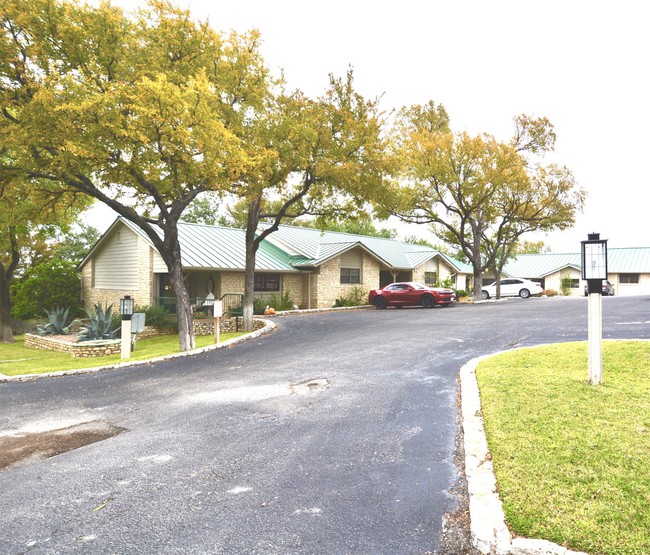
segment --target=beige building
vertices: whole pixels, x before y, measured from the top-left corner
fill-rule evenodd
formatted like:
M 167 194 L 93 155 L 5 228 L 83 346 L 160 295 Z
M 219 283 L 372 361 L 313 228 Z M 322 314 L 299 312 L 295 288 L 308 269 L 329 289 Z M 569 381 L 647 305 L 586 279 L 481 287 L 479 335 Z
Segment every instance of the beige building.
M 569 291 L 571 295 L 576 296 L 584 295 L 585 281 L 581 279 L 581 256 L 579 252 L 564 254 L 528 254 L 520 255 L 504 267 L 504 275 L 529 279 L 540 282 L 546 290 L 562 291 L 562 282 L 565 278 L 570 285 Z M 608 248 L 607 253 L 607 270 L 608 279 L 614 287 L 614 295 L 650 295 L 650 248 L 644 247 L 638 248 Z
M 433 285 L 446 281 L 452 283 L 454 288 L 465 289 L 472 268 L 428 247 L 403 243 L 394 240 L 282 225 L 279 230 L 269 235 L 261 244 L 256 257 L 255 297 L 267 300 L 273 296 L 287 296 L 300 308 L 321 308 L 333 306 L 337 299 L 358 295 L 366 297 L 369 291 L 396 281 L 417 281 Z M 170 286 L 166 265 L 148 237 L 136 225 L 119 217 L 100 239 L 80 265 L 83 297 L 86 307 L 96 303 L 118 305 L 121 297 L 128 295 L 134 298 L 137 306 L 163 305 L 174 311 L 175 298 Z M 184 273 L 190 296 L 197 310 L 209 305 L 209 299 L 244 294 L 245 230 L 195 224 L 179 223 L 179 236 Z

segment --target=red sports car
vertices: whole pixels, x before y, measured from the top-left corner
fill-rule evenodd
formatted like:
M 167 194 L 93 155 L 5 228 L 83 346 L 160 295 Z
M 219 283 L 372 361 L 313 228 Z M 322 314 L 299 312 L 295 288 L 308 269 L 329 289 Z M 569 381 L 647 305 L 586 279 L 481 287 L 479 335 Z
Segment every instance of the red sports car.
M 449 305 L 456 300 L 455 292 L 450 289 L 433 287 L 413 282 L 401 282 L 387 285 L 383 289 L 373 290 L 369 292 L 369 304 L 373 304 L 378 309 L 383 309 L 390 305 L 398 307 L 420 305 L 426 308 L 431 308 L 437 305 Z

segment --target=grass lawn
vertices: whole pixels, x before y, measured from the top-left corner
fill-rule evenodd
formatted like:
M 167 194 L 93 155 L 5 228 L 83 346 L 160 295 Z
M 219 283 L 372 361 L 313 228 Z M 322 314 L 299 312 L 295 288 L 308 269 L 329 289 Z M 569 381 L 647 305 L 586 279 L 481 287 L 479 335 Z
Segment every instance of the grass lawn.
M 494 357 L 480 364 L 477 371 L 487 435 L 508 526 L 515 535 L 544 539 L 591 554 L 624 555 L 650 554 L 650 342 L 605 341 L 603 345 L 603 386 L 587 385 L 587 343 L 570 343 L 515 351 Z
M 72 358 L 70 354 L 24 347 L 23 337 L 16 337 L 17 341 L 12 344 L 0 343 L 0 374 L 9 375 L 15 375 L 61 371 L 109 365 L 122 362 L 120 354 L 95 358 Z M 153 358 L 179 352 L 179 340 L 178 335 L 167 335 L 137 341 L 136 349 L 128 360 L 140 360 Z M 196 347 L 199 348 L 214 344 L 214 336 L 195 336 Z M 220 342 L 245 334 L 241 333 L 220 333 Z

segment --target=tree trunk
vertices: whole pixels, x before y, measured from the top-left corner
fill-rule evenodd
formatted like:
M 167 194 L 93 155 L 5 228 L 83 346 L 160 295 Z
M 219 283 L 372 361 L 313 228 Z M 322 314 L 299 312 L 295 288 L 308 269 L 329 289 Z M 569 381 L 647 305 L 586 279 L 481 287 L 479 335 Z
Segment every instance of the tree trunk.
M 10 300 L 10 281 L 8 278 L 4 265 L 0 263 L 0 342 L 5 343 L 14 343 L 11 321 L 10 311 L 11 307 Z
M 10 286 L 16 270 L 20 261 L 20 252 L 16 230 L 14 226 L 8 226 L 7 233 L 10 245 L 9 260 L 8 267 L 0 261 L 0 342 L 7 343 L 14 343 L 11 319 L 11 309 Z
M 473 297 L 475 301 L 481 300 L 482 288 L 482 272 L 484 267 L 482 262 L 482 258 L 480 246 L 480 235 L 474 229 L 470 261 L 472 265 L 473 269 L 474 292 Z
M 255 242 L 247 240 L 246 249 L 246 256 L 244 280 L 243 323 L 244 327 L 244 331 L 248 332 L 253 331 L 254 301 L 254 273 L 255 267 L 257 246 Z
M 177 316 L 180 350 L 185 351 L 191 350 L 195 348 L 195 342 L 193 324 L 193 315 L 189 295 L 183 278 L 182 267 L 180 261 L 180 257 L 173 257 L 172 264 L 168 267 L 170 275 L 170 282 L 175 293 L 177 304 Z
M 474 286 L 473 299 L 476 301 L 481 300 L 482 284 L 482 271 L 481 264 L 479 261 L 478 264 L 473 263 L 473 282 Z
M 256 254 L 259 244 L 256 240 L 255 234 L 259 223 L 259 218 L 261 198 L 252 200 L 248 205 L 246 233 L 246 253 L 244 283 L 243 318 L 244 331 L 249 332 L 253 331 L 254 293 L 254 276 L 256 261 Z
M 169 219 L 164 225 L 164 238 L 158 249 L 166 264 L 168 269 L 170 282 L 176 298 L 176 305 L 179 340 L 179 347 L 182 352 L 194 349 L 195 345 L 192 308 L 188 291 L 183 277 L 181 251 L 178 235 L 177 220 Z

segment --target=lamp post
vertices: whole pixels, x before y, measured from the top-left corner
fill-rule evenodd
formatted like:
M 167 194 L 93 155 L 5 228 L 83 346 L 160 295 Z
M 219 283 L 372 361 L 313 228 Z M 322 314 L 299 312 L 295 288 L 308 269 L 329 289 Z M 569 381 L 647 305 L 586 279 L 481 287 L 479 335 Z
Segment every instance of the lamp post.
M 131 338 L 132 324 L 131 320 L 134 310 L 134 299 L 127 295 L 120 299 L 120 313 L 122 317 L 121 336 L 121 359 L 130 358 L 131 350 Z
M 607 240 L 601 239 L 599 233 L 588 234 L 588 239 L 581 242 L 582 279 L 587 281 L 588 301 L 588 382 L 593 385 L 601 384 L 603 380 L 602 357 L 602 282 L 607 279 Z

